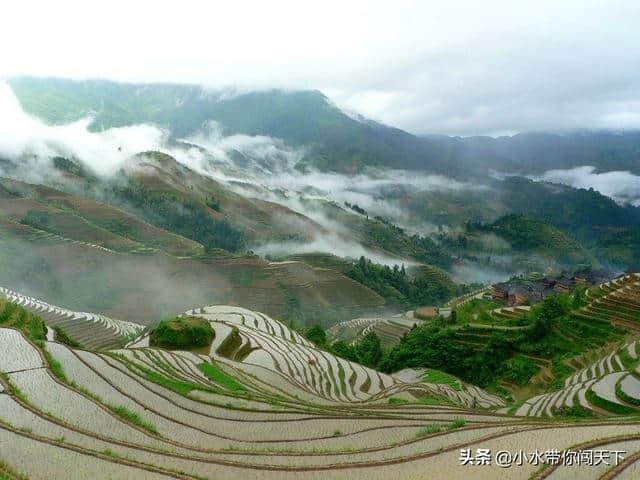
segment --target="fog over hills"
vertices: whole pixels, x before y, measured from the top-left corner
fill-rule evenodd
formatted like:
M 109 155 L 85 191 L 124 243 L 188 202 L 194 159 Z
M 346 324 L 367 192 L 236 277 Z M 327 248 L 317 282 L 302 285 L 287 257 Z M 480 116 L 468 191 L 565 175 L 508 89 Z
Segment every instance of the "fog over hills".
M 326 1 L 313 6 L 291 0 L 215 2 L 35 2 L 25 0 L 2 5 L 0 78 L 0 480 L 150 479 L 217 480 L 559 479 L 618 480 L 640 477 L 640 4 L 631 0 L 445 1 Z
M 13 164 L 5 173 L 18 179 L 47 184 L 134 210 L 129 200 L 114 200 L 112 183 L 140 168 L 131 159 L 139 152 L 159 151 L 171 157 L 136 178 L 146 181 L 154 176 L 167 188 L 191 199 L 195 182 L 204 185 L 195 197 L 211 213 L 207 201 L 216 203 L 212 216 L 238 230 L 238 241 L 216 244 L 232 251 L 243 245 L 261 254 L 281 258 L 286 252 L 305 253 L 320 251 L 355 258 L 366 256 L 388 265 L 429 261 L 454 272 L 470 273 L 469 266 L 452 268 L 453 262 L 475 263 L 479 252 L 450 251 L 468 222 L 493 222 L 506 213 L 531 215 L 562 229 L 594 254 L 592 260 L 618 269 L 631 261 L 635 241 L 628 242 L 623 254 L 606 233 L 615 228 L 633 237 L 639 191 L 636 173 L 640 144 L 640 133 L 593 131 L 521 134 L 509 137 L 473 137 L 419 136 L 344 112 L 318 91 L 282 90 L 239 91 L 210 89 L 192 85 L 166 84 L 124 84 L 100 80 L 80 81 L 49 78 L 12 77 L 2 91 L 4 128 L 14 132 L 0 143 L 0 150 Z M 504 270 L 504 275 L 533 268 L 548 268 L 548 262 L 526 266 L 514 259 L 485 267 L 489 270 Z M 86 169 L 73 180 L 51 161 L 56 157 L 66 158 Z M 437 254 L 426 257 L 420 241 L 440 246 Z M 147 212 L 146 219 L 166 228 L 166 221 Z M 271 219 L 267 231 L 259 225 L 265 213 Z M 517 177 L 531 178 L 534 182 L 518 183 Z M 207 243 L 182 229 L 179 233 Z M 568 267 L 553 256 L 557 268 Z M 283 215 L 271 205 L 281 205 Z M 218 193 L 207 196 L 210 187 Z

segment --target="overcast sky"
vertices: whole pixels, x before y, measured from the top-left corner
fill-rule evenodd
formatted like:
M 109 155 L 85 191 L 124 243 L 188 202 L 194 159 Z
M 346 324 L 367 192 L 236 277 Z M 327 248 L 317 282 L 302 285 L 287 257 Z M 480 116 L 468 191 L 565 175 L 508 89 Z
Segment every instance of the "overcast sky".
M 132 81 L 165 81 L 199 83 L 215 87 L 238 86 L 245 88 L 283 87 L 320 89 L 339 105 L 414 133 L 497 134 L 539 129 L 579 128 L 640 128 L 640 1 L 571 0 L 443 1 L 332 2 L 274 1 L 195 2 L 77 1 L 34 2 L 25 0 L 3 4 L 0 25 L 0 76 L 21 74 L 46 75 L 80 78 L 95 77 Z

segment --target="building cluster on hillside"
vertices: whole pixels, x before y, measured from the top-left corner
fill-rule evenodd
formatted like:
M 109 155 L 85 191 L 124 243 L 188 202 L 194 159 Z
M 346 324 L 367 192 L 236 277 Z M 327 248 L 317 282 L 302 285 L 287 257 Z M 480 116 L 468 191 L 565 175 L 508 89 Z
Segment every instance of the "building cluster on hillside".
M 552 295 L 572 290 L 579 284 L 594 285 L 608 280 L 613 277 L 612 273 L 602 270 L 587 270 L 587 271 L 571 274 L 564 272 L 557 276 L 547 277 L 531 275 L 527 277 L 515 277 L 505 282 L 494 284 L 485 295 L 486 298 L 503 301 L 509 306 L 515 306 L 527 304 L 533 304 Z

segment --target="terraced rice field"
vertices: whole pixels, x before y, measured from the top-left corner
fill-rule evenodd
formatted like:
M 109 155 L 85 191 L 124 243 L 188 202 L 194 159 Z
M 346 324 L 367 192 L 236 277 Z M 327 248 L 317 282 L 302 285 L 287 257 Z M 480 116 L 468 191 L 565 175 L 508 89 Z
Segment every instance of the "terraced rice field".
M 596 413 L 613 414 L 617 413 L 615 404 L 634 411 L 635 406 L 622 398 L 618 391 L 620 389 L 632 398 L 640 397 L 640 383 L 631 371 L 625 367 L 621 358 L 621 352 L 634 352 L 630 358 L 635 359 L 635 350 L 638 343 L 634 341 L 606 353 L 600 358 L 584 368 L 577 371 L 565 380 L 563 388 L 556 391 L 536 396 L 527 400 L 516 410 L 515 415 L 520 416 L 546 416 L 551 417 L 562 413 L 563 409 L 578 406 Z
M 530 399 L 513 415 L 506 414 L 510 407 L 502 399 L 475 386 L 445 378 L 438 384 L 438 374 L 412 370 L 386 375 L 325 353 L 279 322 L 263 314 L 236 307 L 210 306 L 190 310 L 184 314 L 208 319 L 217 336 L 206 351 L 169 351 L 149 347 L 148 333 L 142 333 L 124 348 L 96 351 L 76 349 L 49 339 L 36 346 L 20 330 L 0 328 L 0 459 L 18 473 L 32 479 L 103 478 L 319 479 L 458 478 L 598 478 L 603 475 L 632 478 L 637 469 L 633 456 L 640 452 L 640 424 L 631 416 L 610 419 L 600 405 L 590 405 L 587 390 L 608 402 L 622 402 L 616 392 L 621 389 L 632 398 L 640 396 L 640 384 L 625 365 L 637 358 L 635 341 L 613 348 L 568 378 L 562 390 Z M 460 461 L 460 449 L 527 450 L 567 449 L 589 442 L 627 451 L 625 464 L 585 468 L 551 467 L 543 470 L 526 462 L 506 469 L 494 465 L 463 466 Z M 577 404 L 583 401 L 599 415 L 579 422 L 550 421 L 558 404 Z M 96 330 L 101 324 L 89 322 Z
M 211 306 L 188 311 L 184 314 L 208 319 L 217 335 L 208 355 L 217 362 L 236 368 L 250 368 L 254 371 L 268 370 L 271 377 L 271 384 L 286 392 L 293 389 L 304 392 L 305 396 L 324 402 L 358 402 L 387 401 L 392 395 L 412 401 L 421 396 L 434 396 L 446 398 L 468 406 L 480 402 L 488 407 L 503 404 L 502 400 L 485 392 L 484 396 L 471 392 L 458 392 L 447 385 L 425 384 L 419 381 L 407 382 L 334 356 L 318 349 L 310 342 L 282 324 L 262 314 L 236 307 Z
M 143 330 L 143 326 L 135 323 L 114 319 L 101 315 L 85 312 L 76 312 L 47 303 L 0 286 L 0 295 L 5 297 L 10 301 L 24 308 L 41 317 L 51 329 L 57 327 L 63 330 L 65 334 L 84 347 L 92 349 L 112 348 L 121 345 L 124 339 L 137 335 Z
M 410 331 L 413 326 L 423 323 L 423 320 L 414 318 L 413 311 L 403 314 L 385 317 L 358 318 L 338 323 L 327 330 L 328 337 L 335 340 L 339 339 L 354 342 L 363 337 L 370 332 L 375 332 L 384 344 L 388 346 L 398 343 L 404 335 Z
M 491 316 L 498 320 L 512 320 L 521 318 L 529 312 L 531 308 L 530 306 L 518 306 L 516 307 L 503 307 L 494 309 L 490 312 Z
M 445 307 L 453 307 L 458 308 L 471 301 L 475 299 L 480 299 L 489 291 L 491 287 L 484 287 L 484 288 L 474 291 L 452 299 L 445 303 Z

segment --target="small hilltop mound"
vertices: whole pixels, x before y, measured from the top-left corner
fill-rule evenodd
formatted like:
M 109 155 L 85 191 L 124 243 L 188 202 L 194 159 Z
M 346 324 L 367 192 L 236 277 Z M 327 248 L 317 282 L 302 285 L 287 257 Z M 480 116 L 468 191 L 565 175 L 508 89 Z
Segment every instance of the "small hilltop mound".
M 190 317 L 176 317 L 161 321 L 150 333 L 150 345 L 165 348 L 188 349 L 209 346 L 215 337 L 215 332 L 207 321 L 200 318 Z

